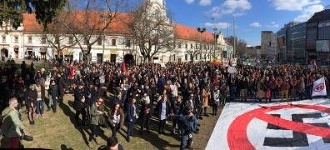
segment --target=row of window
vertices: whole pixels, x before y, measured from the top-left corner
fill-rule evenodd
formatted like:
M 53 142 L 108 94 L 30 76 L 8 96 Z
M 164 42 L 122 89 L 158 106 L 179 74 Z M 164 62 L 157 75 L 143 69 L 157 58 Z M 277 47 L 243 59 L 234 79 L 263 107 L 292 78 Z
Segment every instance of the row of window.
M 2 43 L 6 43 L 6 36 L 2 36 Z M 14 42 L 17 43 L 18 43 L 18 38 L 19 40 L 18 36 L 15 36 L 14 38 Z
M 193 48 L 198 49 L 200 49 L 209 50 L 213 48 L 213 45 L 205 44 L 204 45 L 202 44 L 196 43 L 194 48 L 194 44 L 191 43 L 190 45 L 190 49 L 195 49 Z M 179 43 L 177 46 L 177 48 L 182 48 L 182 43 Z M 188 43 L 185 43 L 184 46 L 184 48 L 188 49 Z
M 191 42 L 190 47 L 192 49 L 200 49 L 209 50 L 213 48 L 213 45 L 206 44 L 202 44 L 196 43 L 195 46 Z M 125 46 L 127 47 L 131 47 L 131 41 L 130 39 L 126 39 L 125 42 Z M 47 38 L 46 36 L 42 36 L 41 40 L 41 44 L 46 44 L 47 42 Z M 74 37 L 70 36 L 69 38 L 68 36 L 68 44 L 74 44 Z M 111 39 L 111 46 L 116 46 L 117 44 L 117 40 L 115 39 Z M 102 38 L 98 38 L 97 43 L 97 45 L 101 45 L 103 44 L 103 40 Z M 32 36 L 28 36 L 28 43 L 31 44 L 32 44 Z M 2 36 L 2 43 L 6 43 L 6 36 Z M 19 36 L 15 36 L 14 42 L 17 43 L 18 43 L 19 38 L 17 37 Z M 181 43 L 177 45 L 177 48 L 182 48 L 182 44 Z M 88 42 L 87 38 L 84 42 L 84 43 L 86 46 Z M 185 48 L 188 49 L 188 43 L 185 43 Z M 57 41 L 54 42 L 57 43 Z
M 42 36 L 41 40 L 41 44 L 46 44 L 47 42 L 47 38 L 46 36 Z M 126 39 L 125 42 L 126 47 L 131 47 L 131 41 L 130 39 Z M 68 44 L 74 44 L 74 37 L 68 37 Z M 111 39 L 111 44 L 112 46 L 116 46 L 117 44 L 117 40 L 115 39 Z M 98 46 L 103 44 L 102 40 L 104 39 L 100 38 L 97 41 Z M 31 44 L 32 44 L 32 36 L 28 36 L 28 43 Z M 17 36 L 14 37 L 14 42 L 17 43 L 19 42 L 19 37 Z M 2 36 L 2 43 L 6 43 L 6 36 L 4 36 L 6 35 Z M 87 38 L 84 42 L 84 43 L 86 46 L 88 42 Z M 59 41 L 55 41 L 56 44 Z M 55 40 L 60 40 L 58 39 L 57 39 Z

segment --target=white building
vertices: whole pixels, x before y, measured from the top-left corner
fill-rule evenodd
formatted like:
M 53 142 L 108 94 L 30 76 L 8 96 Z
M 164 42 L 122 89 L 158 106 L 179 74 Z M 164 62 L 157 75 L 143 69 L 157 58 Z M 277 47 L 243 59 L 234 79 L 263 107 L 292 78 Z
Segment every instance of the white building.
M 87 45 L 82 44 L 82 48 L 77 44 L 73 44 L 75 39 L 73 35 L 65 34 L 62 35 L 61 45 L 70 45 L 59 54 L 51 43 L 50 41 L 55 40 L 54 36 L 44 34 L 42 28 L 35 19 L 34 14 L 24 14 L 24 20 L 20 27 L 17 30 L 7 27 L 5 23 L 0 29 L 0 35 L 2 38 L 0 41 L 1 56 L 8 58 L 24 60 L 32 56 L 44 59 L 50 59 L 61 56 L 75 60 L 82 60 L 82 49 L 86 49 Z M 191 27 L 179 24 L 172 24 L 173 30 L 178 41 L 173 51 L 164 53 L 160 53 L 154 56 L 154 60 L 162 62 L 187 62 L 192 60 L 197 61 L 207 61 L 211 60 L 211 56 L 215 55 L 219 59 L 223 57 L 223 51 L 228 51 L 228 46 L 224 40 L 222 34 L 220 34 L 216 42 L 213 34 L 207 31 L 203 33 L 198 32 L 196 28 Z M 111 23 L 108 30 L 105 31 L 103 38 L 100 38 L 96 43 L 92 45 L 91 56 L 91 61 L 94 62 L 108 61 L 115 62 L 121 62 L 125 54 L 130 54 L 134 55 L 137 61 L 142 60 L 142 56 L 138 51 L 138 46 L 132 44 L 131 37 L 128 26 L 123 21 L 131 16 L 126 13 L 121 13 L 116 18 L 117 22 Z M 151 7 L 150 11 L 157 9 L 161 9 L 159 12 L 166 14 L 166 9 L 165 0 L 148 0 Z M 188 51 L 199 51 L 192 58 Z M 99 37 L 99 35 L 95 35 L 94 39 Z M 224 53 L 228 54 L 231 52 L 224 52 Z

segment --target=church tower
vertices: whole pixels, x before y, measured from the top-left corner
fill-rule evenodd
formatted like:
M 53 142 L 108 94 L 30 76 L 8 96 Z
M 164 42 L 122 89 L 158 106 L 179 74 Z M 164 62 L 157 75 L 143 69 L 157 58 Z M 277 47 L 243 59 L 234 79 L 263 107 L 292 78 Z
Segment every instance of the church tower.
M 148 0 L 144 1 L 147 3 L 148 10 L 147 12 L 151 14 L 155 14 L 155 13 L 159 15 L 167 18 L 167 22 L 169 22 L 168 16 L 167 15 L 167 11 L 166 7 L 165 0 Z

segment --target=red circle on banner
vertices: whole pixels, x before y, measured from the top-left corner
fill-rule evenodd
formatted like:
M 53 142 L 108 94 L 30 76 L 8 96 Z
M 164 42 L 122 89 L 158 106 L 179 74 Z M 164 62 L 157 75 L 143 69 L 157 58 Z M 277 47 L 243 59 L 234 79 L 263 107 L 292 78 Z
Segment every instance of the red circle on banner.
M 325 87 L 324 88 L 324 83 L 319 83 L 321 84 L 316 85 L 313 89 L 314 92 L 318 92 L 323 91 Z
M 256 149 L 251 143 L 248 139 L 247 132 L 247 127 L 251 120 L 255 118 L 262 120 L 269 123 L 286 129 L 317 136 L 324 138 L 330 138 L 330 129 L 309 124 L 305 124 L 300 122 L 296 122 L 284 119 L 267 114 L 267 112 L 279 110 L 285 108 L 298 108 L 315 110 L 326 113 L 330 114 L 330 108 L 322 106 L 309 105 L 301 104 L 289 104 L 285 105 L 267 106 L 252 110 L 237 117 L 231 124 L 228 130 L 227 136 L 227 140 L 229 149 L 234 150 L 252 150 Z

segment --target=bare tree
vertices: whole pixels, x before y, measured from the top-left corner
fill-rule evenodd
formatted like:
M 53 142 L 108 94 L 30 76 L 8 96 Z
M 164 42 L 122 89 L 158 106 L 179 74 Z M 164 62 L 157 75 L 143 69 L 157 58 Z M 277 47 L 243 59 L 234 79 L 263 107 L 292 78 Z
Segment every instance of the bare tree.
M 143 5 L 139 7 L 131 14 L 134 19 L 129 26 L 131 30 L 134 39 L 133 41 L 138 47 L 140 52 L 144 59 L 148 59 L 149 63 L 156 54 L 163 53 L 171 51 L 175 48 L 175 44 L 174 29 L 171 23 L 169 18 L 163 12 L 160 8 L 158 9 L 150 9 L 150 3 L 143 3 Z
M 236 43 L 237 44 L 236 47 L 237 47 L 236 50 L 236 55 L 238 56 L 242 56 L 247 53 L 247 43 L 243 40 L 241 39 L 237 39 L 239 40 L 235 39 L 237 40 Z M 229 44 L 233 46 L 234 44 L 234 37 L 232 36 L 225 38 L 226 42 L 227 40 Z
M 105 42 L 105 37 L 107 33 L 111 33 L 111 25 L 115 20 L 115 18 L 119 15 L 119 11 L 124 9 L 126 5 L 126 0 L 70 0 L 67 5 L 64 13 L 61 13 L 66 16 L 66 20 L 62 24 L 70 35 L 74 37 L 76 43 L 82 51 L 84 55 L 84 60 L 89 62 L 89 56 L 93 45 L 99 41 Z
M 195 57 L 198 55 L 203 53 L 202 48 L 202 35 L 201 37 L 200 33 L 197 32 L 191 37 L 193 41 L 201 41 L 198 44 L 188 45 L 188 49 L 186 51 L 187 55 L 188 53 L 192 62 L 193 62 Z
M 77 44 L 77 42 L 72 35 L 72 34 L 69 33 L 64 24 L 65 21 L 66 23 L 70 21 L 70 19 L 67 14 L 67 12 L 62 12 L 54 19 L 52 23 L 48 25 L 47 30 L 44 31 L 43 39 L 44 38 L 46 39 L 48 44 L 57 51 L 58 55 L 60 55 L 63 51 L 65 49 L 71 48 Z

